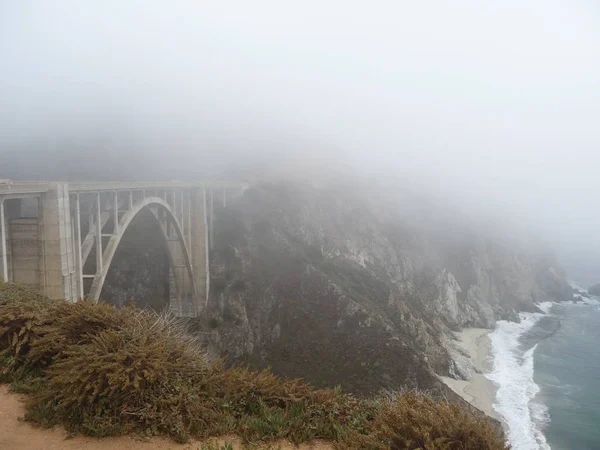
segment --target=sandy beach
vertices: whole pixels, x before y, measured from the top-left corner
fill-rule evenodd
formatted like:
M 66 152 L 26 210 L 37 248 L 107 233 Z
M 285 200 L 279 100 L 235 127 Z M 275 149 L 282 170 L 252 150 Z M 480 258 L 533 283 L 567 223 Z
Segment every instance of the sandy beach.
M 478 328 L 467 328 L 459 333 L 455 333 L 458 340 L 457 344 L 470 355 L 473 365 L 478 373 L 473 373 L 471 379 L 467 381 L 454 379 L 447 377 L 440 377 L 445 384 L 467 401 L 491 417 L 499 418 L 493 407 L 496 392 L 496 388 L 492 382 L 483 375 L 491 370 L 491 361 L 488 357 L 490 353 L 490 349 L 491 343 L 488 335 L 493 330 Z

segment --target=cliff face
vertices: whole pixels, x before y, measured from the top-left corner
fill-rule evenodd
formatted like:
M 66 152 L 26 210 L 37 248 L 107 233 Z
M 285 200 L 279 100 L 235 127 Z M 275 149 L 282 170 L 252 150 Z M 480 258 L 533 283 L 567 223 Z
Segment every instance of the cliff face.
M 387 387 L 413 386 L 442 389 L 434 373 L 466 377 L 469 368 L 453 345 L 450 330 L 465 326 L 491 327 L 499 318 L 515 318 L 518 310 L 534 310 L 536 302 L 564 297 L 569 291 L 564 274 L 550 257 L 539 255 L 471 231 L 456 221 L 444 223 L 443 217 L 435 217 L 433 227 L 428 212 L 421 218 L 427 226 L 419 227 L 411 217 L 419 216 L 375 192 L 343 185 L 320 187 L 290 183 L 257 185 L 217 214 L 215 245 L 211 260 L 212 294 L 203 318 L 210 332 L 207 340 L 231 359 L 260 367 L 269 365 L 280 374 L 305 378 L 317 386 L 340 384 L 349 391 L 366 394 Z

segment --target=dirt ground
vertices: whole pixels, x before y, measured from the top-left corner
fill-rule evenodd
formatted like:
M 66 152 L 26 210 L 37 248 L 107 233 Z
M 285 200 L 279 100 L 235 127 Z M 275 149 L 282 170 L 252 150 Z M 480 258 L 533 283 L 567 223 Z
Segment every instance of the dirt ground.
M 130 450 L 201 450 L 202 442 L 197 441 L 186 444 L 178 444 L 168 440 L 160 439 L 154 439 L 147 441 L 131 436 L 103 438 L 102 439 L 79 436 L 71 438 L 65 430 L 58 427 L 48 430 L 34 427 L 30 424 L 18 419 L 24 415 L 24 408 L 21 400 L 22 396 L 10 393 L 7 385 L 0 385 L 0 450 Z M 333 450 L 332 445 L 317 442 L 310 445 L 304 445 L 296 447 L 288 443 L 282 442 L 262 448 L 288 450 L 294 449 L 311 450 Z M 242 449 L 237 439 L 230 437 L 222 438 L 220 442 L 231 442 L 235 449 Z

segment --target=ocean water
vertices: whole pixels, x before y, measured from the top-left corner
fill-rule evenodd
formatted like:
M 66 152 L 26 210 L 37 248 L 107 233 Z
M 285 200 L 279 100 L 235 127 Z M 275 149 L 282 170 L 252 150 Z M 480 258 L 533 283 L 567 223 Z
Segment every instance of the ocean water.
M 521 313 L 521 323 L 501 321 L 490 336 L 492 344 L 493 370 L 488 376 L 498 387 L 494 408 L 503 419 L 508 438 L 514 450 L 600 450 L 600 302 L 597 298 L 578 303 L 546 303 L 539 305 L 544 313 Z

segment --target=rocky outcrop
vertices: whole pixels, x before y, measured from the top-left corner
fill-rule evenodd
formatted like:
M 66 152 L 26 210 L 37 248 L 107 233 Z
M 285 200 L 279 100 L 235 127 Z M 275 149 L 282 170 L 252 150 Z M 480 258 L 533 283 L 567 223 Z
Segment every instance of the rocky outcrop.
M 305 378 L 318 386 L 338 384 L 353 392 L 368 393 L 384 388 L 412 386 L 442 389 L 434 373 L 463 377 L 469 377 L 469 363 L 453 345 L 451 331 L 467 326 L 492 327 L 497 319 L 516 318 L 519 310 L 534 310 L 537 302 L 567 295 L 567 282 L 553 259 L 472 230 L 458 223 L 433 227 L 430 212 L 420 223 L 403 205 L 371 191 L 346 185 L 314 186 L 289 182 L 255 186 L 217 215 L 215 248 L 211 260 L 212 294 L 202 318 L 208 342 L 232 360 L 245 362 L 257 367 L 272 366 L 277 373 Z
M 600 284 L 596 284 L 591 286 L 588 288 L 588 293 L 591 295 L 596 296 L 600 296 Z

